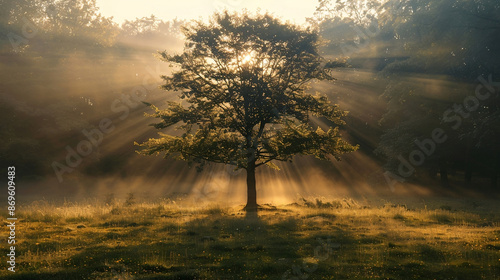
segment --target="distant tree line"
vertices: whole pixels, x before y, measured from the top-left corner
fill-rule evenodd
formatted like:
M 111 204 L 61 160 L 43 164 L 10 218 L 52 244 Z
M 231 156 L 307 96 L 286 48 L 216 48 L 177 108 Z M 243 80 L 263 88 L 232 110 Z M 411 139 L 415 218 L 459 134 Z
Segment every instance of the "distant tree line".
M 0 138 L 2 142 L 0 149 L 0 166 L 16 164 L 22 178 L 38 178 L 52 173 L 51 161 L 64 159 L 66 145 L 73 145 L 82 139 L 81 129 L 91 129 L 102 118 L 113 114 L 110 105 L 114 100 L 129 92 L 134 86 L 142 84 L 145 76 L 151 77 L 150 69 L 155 69 L 156 59 L 153 55 L 159 48 L 171 49 L 182 45 L 179 20 L 163 21 L 153 16 L 127 21 L 120 26 L 100 13 L 95 0 L 0 0 L 0 72 L 3 80 L 0 89 Z M 97 151 L 88 162 L 97 163 L 106 160 L 106 156 Z M 97 169 L 90 167 L 86 171 L 93 173 Z M 159 74 L 154 73 L 154 79 L 159 79 Z
M 493 0 L 468 1 L 464 0 L 394 0 L 382 1 L 364 0 L 346 1 L 320 0 L 315 16 L 309 20 L 329 42 L 324 51 L 331 55 L 346 56 L 352 67 L 373 71 L 381 89 L 380 96 L 386 103 L 386 112 L 380 118 L 378 124 L 380 131 L 378 144 L 373 147 L 377 156 L 384 164 L 388 181 L 418 180 L 422 178 L 440 176 L 441 183 L 446 186 L 450 184 L 449 176 L 460 177 L 467 184 L 471 184 L 473 177 L 489 179 L 492 186 L 497 187 L 500 170 L 500 100 L 498 95 L 500 76 L 500 2 Z M 432 133 L 442 133 L 439 144 L 432 140 Z

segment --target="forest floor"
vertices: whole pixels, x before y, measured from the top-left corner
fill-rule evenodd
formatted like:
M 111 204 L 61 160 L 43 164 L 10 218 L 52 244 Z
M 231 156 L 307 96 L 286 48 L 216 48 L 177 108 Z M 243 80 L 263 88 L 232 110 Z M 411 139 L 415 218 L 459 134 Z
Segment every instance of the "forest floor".
M 17 210 L 16 233 L 16 273 L 10 272 L 5 261 L 1 263 L 0 279 L 264 279 L 447 279 L 451 280 L 474 279 L 500 279 L 500 206 L 497 201 L 441 198 L 427 199 L 401 199 L 397 200 L 371 199 L 354 200 L 349 198 L 327 200 L 319 198 L 307 198 L 292 204 L 279 206 L 265 205 L 257 215 L 248 215 L 238 207 L 224 207 L 216 205 L 189 207 L 168 199 L 160 199 L 156 202 L 116 201 L 105 203 L 96 200 L 58 205 L 44 201 L 35 201 Z M 2 246 L 3 260 L 9 252 L 6 246 Z

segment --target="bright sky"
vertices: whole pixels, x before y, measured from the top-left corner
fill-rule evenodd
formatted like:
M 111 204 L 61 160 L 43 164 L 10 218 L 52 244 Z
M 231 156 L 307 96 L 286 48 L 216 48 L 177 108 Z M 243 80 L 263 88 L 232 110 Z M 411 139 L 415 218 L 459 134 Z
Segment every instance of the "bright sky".
M 176 18 L 181 19 L 198 19 L 202 17 L 205 19 L 216 11 L 221 11 L 225 9 L 239 11 L 245 8 L 254 13 L 259 7 L 263 13 L 267 11 L 285 20 L 289 20 L 298 24 L 304 24 L 306 17 L 312 17 L 318 2 L 317 0 L 214 0 L 116 0 L 97 0 L 97 4 L 100 8 L 101 13 L 105 16 L 113 16 L 115 21 L 120 24 L 127 19 L 131 20 L 147 16 L 153 14 L 161 19 L 168 20 Z

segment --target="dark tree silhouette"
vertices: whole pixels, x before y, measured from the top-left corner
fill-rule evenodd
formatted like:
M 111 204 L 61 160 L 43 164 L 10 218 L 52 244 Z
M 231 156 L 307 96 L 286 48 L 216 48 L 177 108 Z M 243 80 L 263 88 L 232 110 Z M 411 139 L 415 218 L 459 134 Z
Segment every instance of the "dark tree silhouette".
M 247 211 L 257 210 L 255 168 L 264 165 L 277 168 L 271 161 L 291 161 L 296 154 L 312 155 L 320 159 L 328 160 L 332 157 L 338 160 L 341 154 L 358 149 L 342 140 L 337 127 L 330 127 L 328 131 L 313 126 L 310 121 L 312 116 L 325 118 L 337 125 L 343 124 L 341 118 L 347 114 L 328 101 L 325 96 L 306 93 L 309 83 L 315 80 L 334 80 L 329 71 L 342 63 L 325 61 L 318 53 L 319 38 L 318 33 L 283 23 L 269 15 L 230 14 L 226 12 L 214 15 L 209 24 L 197 21 L 183 28 L 186 39 L 184 52 L 179 55 L 160 53 L 163 60 L 178 68 L 172 75 L 163 77 L 166 82 L 163 89 L 181 91 L 180 98 L 188 102 L 169 102 L 167 108 L 163 110 L 151 105 L 157 112 L 151 116 L 162 120 L 153 126 L 161 130 L 174 125 L 185 132 L 180 136 L 161 134 L 159 139 L 151 139 L 141 144 L 140 153 L 148 155 L 165 152 L 165 156 L 203 165 L 207 162 L 230 164 L 247 171 Z

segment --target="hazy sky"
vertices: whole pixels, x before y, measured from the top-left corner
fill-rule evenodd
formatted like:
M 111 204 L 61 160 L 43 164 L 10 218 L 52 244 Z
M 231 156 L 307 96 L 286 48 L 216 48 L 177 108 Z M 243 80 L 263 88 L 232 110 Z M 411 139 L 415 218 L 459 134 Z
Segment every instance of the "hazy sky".
M 126 19 L 135 19 L 153 14 L 165 20 L 177 18 L 182 19 L 198 19 L 200 16 L 206 18 L 214 12 L 220 10 L 227 8 L 229 10 L 240 10 L 245 8 L 253 12 L 260 8 L 262 12 L 268 11 L 273 14 L 287 20 L 300 24 L 305 23 L 305 17 L 312 17 L 318 2 L 317 0 L 217 0 L 176 0 L 172 1 L 158 0 L 97 0 L 97 4 L 100 8 L 101 12 L 104 16 L 113 16 L 116 22 L 121 23 Z

